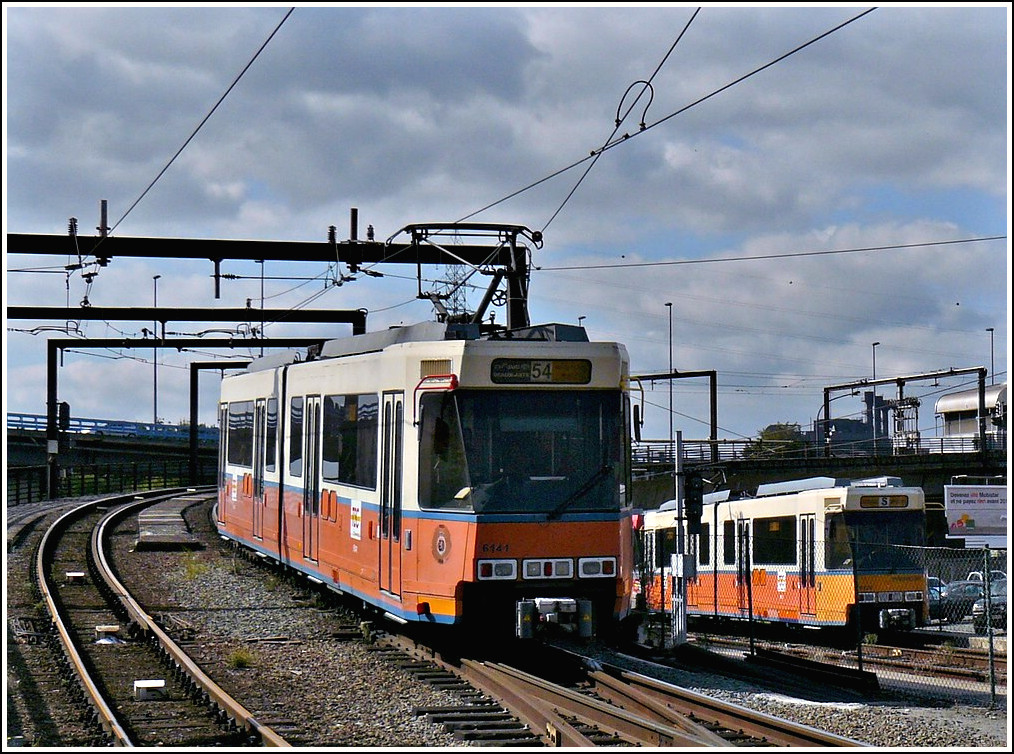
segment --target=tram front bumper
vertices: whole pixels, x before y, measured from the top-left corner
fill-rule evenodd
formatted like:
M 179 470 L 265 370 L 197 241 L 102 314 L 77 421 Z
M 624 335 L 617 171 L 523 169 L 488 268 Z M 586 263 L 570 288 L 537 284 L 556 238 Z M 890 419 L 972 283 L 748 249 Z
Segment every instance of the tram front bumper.
M 592 601 L 585 599 L 561 598 L 540 598 L 518 600 L 516 604 L 516 637 L 523 639 L 533 638 L 539 630 L 551 627 L 565 633 L 575 634 L 584 638 L 592 636 Z
M 916 628 L 916 617 L 914 609 L 910 608 L 884 608 L 879 611 L 878 622 L 880 628 L 886 630 L 912 630 Z

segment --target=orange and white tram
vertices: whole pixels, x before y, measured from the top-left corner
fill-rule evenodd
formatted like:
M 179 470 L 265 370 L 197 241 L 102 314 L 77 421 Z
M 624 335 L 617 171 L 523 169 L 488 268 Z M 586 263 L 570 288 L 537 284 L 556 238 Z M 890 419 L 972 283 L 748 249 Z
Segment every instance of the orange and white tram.
M 635 591 L 644 593 L 644 602 L 652 611 L 672 611 L 674 583 L 673 564 L 682 569 L 686 585 L 686 612 L 689 619 L 754 620 L 778 624 L 827 628 L 853 626 L 857 615 L 862 627 L 871 630 L 909 630 L 925 624 L 927 609 L 926 577 L 919 548 L 924 544 L 924 491 L 919 487 L 903 486 L 899 479 L 891 477 L 854 481 L 819 478 L 759 486 L 756 496 L 734 500 L 728 491 L 705 495 L 699 532 L 685 536 L 685 557 L 672 559 L 677 549 L 679 518 L 669 503 L 643 514 L 644 562 Z
M 630 505 L 628 356 L 620 343 L 589 342 L 583 328 L 549 324 L 480 337 L 478 326 L 428 322 L 326 342 L 311 358 L 269 356 L 222 380 L 220 407 L 221 439 L 218 526 L 220 533 L 337 592 L 350 595 L 398 622 L 501 628 L 526 639 L 551 626 L 586 636 L 614 627 L 628 613 L 632 576 Z

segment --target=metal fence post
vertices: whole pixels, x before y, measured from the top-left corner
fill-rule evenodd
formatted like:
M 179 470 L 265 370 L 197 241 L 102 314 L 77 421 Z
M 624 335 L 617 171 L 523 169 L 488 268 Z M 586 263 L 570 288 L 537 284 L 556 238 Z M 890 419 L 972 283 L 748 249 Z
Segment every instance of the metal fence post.
M 855 539 L 851 530 L 849 530 L 848 536 L 851 553 L 854 602 L 854 618 L 856 626 L 856 642 L 857 668 L 861 673 L 863 669 L 863 655 L 862 650 L 863 638 L 863 629 L 861 615 L 861 602 L 857 569 L 858 565 L 858 540 Z
M 996 668 L 994 642 L 994 631 L 992 621 L 991 566 L 990 546 L 986 544 L 983 551 L 984 610 L 986 622 L 988 649 L 990 684 L 990 692 L 991 706 L 996 706 L 997 699 L 996 686 Z
M 750 650 L 751 656 L 756 656 L 755 639 L 755 629 L 752 582 L 753 581 L 751 552 L 750 547 L 751 530 L 747 527 L 745 530 L 745 542 L 744 553 L 745 573 L 747 584 L 747 592 L 750 630 L 749 635 Z

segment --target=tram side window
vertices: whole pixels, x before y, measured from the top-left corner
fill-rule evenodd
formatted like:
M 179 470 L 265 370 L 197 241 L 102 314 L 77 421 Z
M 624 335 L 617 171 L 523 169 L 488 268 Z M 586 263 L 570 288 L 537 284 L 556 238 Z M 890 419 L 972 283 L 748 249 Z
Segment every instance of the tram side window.
M 303 405 L 304 399 L 300 397 L 293 397 L 290 402 L 289 441 L 289 472 L 292 476 L 301 477 L 303 464 L 302 458 L 303 438 Z
M 698 554 L 698 564 L 706 564 L 710 562 L 710 524 L 706 523 L 702 523 L 700 533 L 697 537 L 698 546 L 697 550 Z
M 252 468 L 253 454 L 253 401 L 243 401 L 230 403 L 228 411 L 228 460 L 230 464 Z
M 794 516 L 786 516 L 755 519 L 753 529 L 753 559 L 754 563 L 789 565 L 796 563 L 796 520 Z
M 323 455 L 323 477 L 325 481 L 334 482 L 375 489 L 377 478 L 378 443 L 379 431 L 379 401 L 377 395 L 329 395 L 324 397 Z
M 459 494 L 470 486 L 462 429 L 456 401 L 450 393 L 431 393 L 422 397 L 420 404 L 422 415 L 419 451 L 419 501 L 421 506 L 433 508 L 456 508 L 467 509 L 473 505 L 469 496 Z M 477 455 L 483 459 L 487 454 L 485 450 Z
M 736 529 L 734 520 L 728 520 L 723 522 L 723 561 L 725 565 L 734 565 L 736 562 Z
M 274 472 L 276 469 L 277 445 L 277 425 L 278 419 L 277 398 L 269 398 L 267 402 L 266 432 L 265 445 L 265 472 Z

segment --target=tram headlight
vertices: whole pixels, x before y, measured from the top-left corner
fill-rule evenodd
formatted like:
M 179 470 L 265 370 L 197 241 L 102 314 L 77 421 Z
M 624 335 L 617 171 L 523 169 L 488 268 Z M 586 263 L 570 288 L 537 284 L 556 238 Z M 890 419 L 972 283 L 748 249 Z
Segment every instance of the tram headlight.
M 906 591 L 905 594 L 905 602 L 920 602 L 924 600 L 924 595 L 922 591 Z
M 558 559 L 527 559 L 523 561 L 522 567 L 523 579 L 533 579 L 573 578 L 573 561 L 569 559 Z
M 578 559 L 578 574 L 580 578 L 610 578 L 616 576 L 616 559 L 613 557 L 587 557 Z
M 513 560 L 503 559 L 497 559 L 495 560 L 480 560 L 477 564 L 477 580 L 517 580 L 517 562 Z

